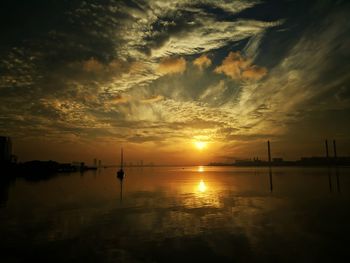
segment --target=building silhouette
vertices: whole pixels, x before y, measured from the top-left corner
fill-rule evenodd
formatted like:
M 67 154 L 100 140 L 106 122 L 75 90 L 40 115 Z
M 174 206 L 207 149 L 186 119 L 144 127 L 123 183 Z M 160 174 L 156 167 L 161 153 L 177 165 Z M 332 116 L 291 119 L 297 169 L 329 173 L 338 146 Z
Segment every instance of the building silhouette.
M 0 163 L 6 163 L 11 162 L 12 156 L 12 142 L 10 137 L 2 136 L 0 136 Z

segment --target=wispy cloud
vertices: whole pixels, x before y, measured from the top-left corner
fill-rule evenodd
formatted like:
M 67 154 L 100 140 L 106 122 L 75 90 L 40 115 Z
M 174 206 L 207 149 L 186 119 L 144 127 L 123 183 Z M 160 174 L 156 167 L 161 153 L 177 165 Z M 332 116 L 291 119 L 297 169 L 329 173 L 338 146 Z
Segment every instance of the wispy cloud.
M 93 137 L 106 138 L 120 142 L 143 143 L 158 140 L 164 145 L 191 139 L 195 136 L 204 136 L 210 140 L 227 143 L 228 147 L 238 140 L 246 142 L 248 137 L 255 141 L 264 137 L 282 135 L 287 132 L 290 123 L 300 120 L 305 112 L 334 109 L 343 110 L 349 107 L 348 77 L 349 65 L 345 61 L 348 56 L 349 32 L 347 18 L 348 5 L 332 4 L 333 9 L 311 4 L 320 12 L 312 25 L 306 18 L 301 25 L 291 24 L 292 18 L 275 15 L 276 19 L 267 18 L 260 10 L 265 1 L 229 1 L 185 0 L 167 1 L 149 0 L 139 1 L 78 2 L 70 5 L 63 3 L 60 10 L 47 10 L 48 15 L 56 17 L 46 25 L 41 16 L 30 18 L 27 26 L 28 34 L 22 34 L 20 28 L 13 27 L 11 35 L 7 30 L 0 51 L 0 132 L 25 136 L 43 134 L 55 136 L 72 133 L 70 140 L 82 140 Z

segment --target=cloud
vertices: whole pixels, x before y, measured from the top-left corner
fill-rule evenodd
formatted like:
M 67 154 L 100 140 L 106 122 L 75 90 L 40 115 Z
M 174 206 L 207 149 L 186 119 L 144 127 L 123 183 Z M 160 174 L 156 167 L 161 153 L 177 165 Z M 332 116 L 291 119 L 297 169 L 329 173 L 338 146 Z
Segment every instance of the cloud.
M 268 28 L 274 27 L 280 24 L 280 22 L 267 22 L 252 20 L 240 20 L 232 22 L 230 21 L 218 21 L 214 18 L 204 14 L 193 14 L 192 22 L 187 25 L 186 31 L 169 35 L 167 35 L 167 41 L 160 42 L 158 46 L 152 46 L 151 55 L 156 58 L 163 57 L 170 54 L 182 55 L 191 54 L 198 54 L 198 52 L 206 52 L 224 47 L 229 43 L 242 40 L 259 34 L 263 34 Z M 156 38 L 151 41 L 158 41 Z
M 237 80 L 241 79 L 241 73 L 244 69 L 248 68 L 251 63 L 251 61 L 247 60 L 241 56 L 240 52 L 230 52 L 227 57 L 223 60 L 221 65 L 214 70 L 215 73 L 222 73 L 232 78 L 233 79 L 237 79 Z
M 103 66 L 99 61 L 94 58 L 90 58 L 89 60 L 83 62 L 82 66 L 84 71 L 89 72 L 97 72 L 101 71 L 104 67 Z
M 122 96 L 121 94 L 117 94 L 114 96 L 110 97 L 109 102 L 111 104 L 124 104 L 130 101 L 130 97 L 128 96 L 124 96 L 126 95 Z
M 164 99 L 164 96 L 160 95 L 156 95 L 158 96 L 154 96 L 146 99 L 142 99 L 141 102 L 146 103 L 154 103 L 160 101 Z
M 186 69 L 186 60 L 182 57 L 168 57 L 170 58 L 165 58 L 160 62 L 158 67 L 157 72 L 163 75 L 172 74 L 183 73 Z
M 223 60 L 221 65 L 215 68 L 214 73 L 221 73 L 226 75 L 235 80 L 259 80 L 267 74 L 267 68 L 257 66 L 252 64 L 252 60 L 247 58 L 243 57 L 240 52 L 229 52 L 228 56 Z
M 260 80 L 262 78 L 267 74 L 267 69 L 263 67 L 259 67 L 254 65 L 250 67 L 242 72 L 242 79 Z
M 72 62 L 71 67 L 76 68 L 81 66 L 83 72 L 91 73 L 97 75 L 95 76 L 102 75 L 105 77 L 109 76 L 114 77 L 127 73 L 134 73 L 138 70 L 142 70 L 142 63 L 138 62 L 132 62 L 126 61 L 119 59 L 114 59 L 110 61 L 107 63 L 103 63 L 99 60 L 93 57 L 91 57 L 91 58 L 80 63 L 73 63 Z
M 269 74 L 260 82 L 242 83 L 242 91 L 239 97 L 239 103 L 232 109 L 241 116 L 241 121 L 246 123 L 255 133 L 285 134 L 296 123 L 300 123 L 305 116 L 316 114 L 320 111 L 324 111 L 324 116 L 329 111 L 336 109 L 345 111 L 350 108 L 348 102 L 340 103 L 333 100 L 335 91 L 349 81 L 349 65 L 341 57 L 349 55 L 349 51 L 346 47 L 346 41 L 350 41 L 350 37 L 344 38 L 345 32 L 349 32 L 349 28 L 339 27 L 340 21 L 345 21 L 345 11 L 339 11 L 332 14 L 328 14 L 323 22 L 318 25 L 309 26 L 276 66 L 269 70 Z M 258 78 L 266 73 L 254 67 L 246 73 L 251 78 Z M 315 123 L 309 122 L 310 131 Z M 254 124 L 253 129 L 248 123 Z M 313 34 L 316 30 L 321 33 Z M 317 51 L 314 50 L 317 45 Z
M 212 86 L 210 86 L 201 94 L 200 99 L 205 100 L 214 101 L 218 100 L 222 100 L 222 96 L 227 88 L 227 87 L 224 80 L 221 80 L 219 83 Z
M 48 13 L 56 18 L 46 25 L 43 16 L 29 17 L 31 12 L 22 12 L 29 24 L 23 29 L 16 27 L 4 32 L 5 36 L 0 49 L 0 129 L 2 133 L 25 135 L 29 128 L 35 134 L 53 134 L 58 137 L 63 133 L 75 133 L 78 139 L 90 136 L 123 141 L 134 140 L 138 141 L 157 140 L 175 137 L 183 141 L 199 135 L 229 144 L 228 139 L 253 138 L 257 134 L 270 135 L 283 133 L 288 127 L 288 122 L 299 120 L 303 114 L 317 108 L 336 107 L 340 109 L 349 107 L 349 66 L 345 58 L 349 57 L 349 27 L 340 27 L 347 23 L 347 10 L 332 15 L 336 9 L 328 9 L 316 17 L 324 17 L 310 25 L 303 20 L 293 19 L 294 15 L 284 9 L 282 14 L 274 14 L 274 7 L 269 10 L 274 16 L 269 16 L 259 12 L 265 3 L 247 0 L 236 1 L 180 0 L 111 1 L 107 3 L 97 0 L 92 3 L 85 1 L 69 5 L 62 2 L 61 7 Z M 293 17 L 286 17 L 285 23 L 280 23 L 287 13 Z M 204 74 L 199 71 L 213 67 Z M 193 66 L 187 67 L 190 60 Z M 295 22 L 301 23 L 295 28 Z M 272 48 L 280 45 L 278 50 Z
M 211 59 L 206 55 L 201 55 L 201 56 L 197 58 L 193 61 L 193 65 L 197 66 L 200 70 L 201 70 L 210 66 L 212 63 Z

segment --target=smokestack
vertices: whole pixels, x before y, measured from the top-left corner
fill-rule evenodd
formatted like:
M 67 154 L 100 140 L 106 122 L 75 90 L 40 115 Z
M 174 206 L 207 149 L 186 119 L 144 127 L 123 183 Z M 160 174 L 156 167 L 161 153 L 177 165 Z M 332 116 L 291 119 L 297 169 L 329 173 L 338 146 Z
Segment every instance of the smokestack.
M 329 159 L 329 155 L 328 146 L 328 142 L 326 139 L 325 141 L 326 154 L 326 158 Z
M 334 155 L 335 161 L 337 158 L 337 153 L 336 146 L 336 142 L 334 139 L 333 142 Z
M 268 160 L 270 166 L 271 164 L 271 156 L 270 145 L 270 141 L 267 142 L 268 148 Z

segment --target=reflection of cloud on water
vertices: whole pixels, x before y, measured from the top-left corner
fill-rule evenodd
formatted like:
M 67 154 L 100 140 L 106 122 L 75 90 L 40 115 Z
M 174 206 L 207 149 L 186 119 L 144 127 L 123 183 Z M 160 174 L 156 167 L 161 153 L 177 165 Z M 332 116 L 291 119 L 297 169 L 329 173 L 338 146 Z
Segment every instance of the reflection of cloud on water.
M 48 245 L 44 240 L 50 240 L 50 244 L 61 244 L 58 249 L 67 249 L 74 244 L 74 251 L 86 251 L 86 247 L 95 247 L 87 252 L 97 257 L 103 255 L 116 262 L 126 259 L 126 262 L 136 262 L 151 259 L 158 262 L 166 261 L 165 255 L 174 255 L 172 261 L 191 261 L 195 262 L 212 259 L 240 262 L 260 262 L 258 257 L 262 256 L 262 262 L 267 259 L 269 251 L 276 253 L 276 260 L 280 261 L 293 243 L 308 233 L 304 227 L 313 220 L 320 211 L 319 207 L 308 210 L 308 205 L 298 206 L 284 198 L 262 195 L 239 195 L 234 191 L 213 191 L 210 183 L 206 192 L 202 193 L 195 192 L 178 195 L 161 190 L 152 192 L 146 191 L 130 193 L 122 206 L 115 205 L 115 200 L 108 201 L 98 209 L 93 209 L 89 206 L 83 209 L 76 207 L 59 211 L 37 215 L 35 221 L 30 224 L 41 225 L 40 233 L 31 238 L 37 242 L 44 252 Z M 302 244 L 311 244 L 315 236 L 311 235 L 302 240 Z M 280 241 L 287 246 L 275 250 L 276 244 Z M 325 226 L 320 222 L 316 222 L 316 230 Z M 300 218 L 308 211 L 310 218 Z M 343 224 L 345 219 L 341 220 Z
M 217 208 L 221 208 L 224 206 L 223 205 L 219 197 L 215 192 L 208 190 L 204 192 L 202 192 L 197 188 L 195 193 L 190 193 L 181 195 L 181 205 L 189 209 L 193 208 L 208 207 Z
M 148 235 L 155 235 L 161 238 L 194 235 L 198 235 L 203 232 L 209 232 L 216 231 L 221 229 L 228 233 L 234 234 L 243 233 L 250 239 L 260 234 L 263 229 L 259 230 L 257 225 L 259 225 L 267 213 L 271 212 L 276 204 L 275 199 L 270 202 L 266 202 L 266 197 L 242 197 L 236 196 L 231 192 L 217 192 L 210 190 L 198 193 L 198 188 L 196 193 L 188 193 L 177 196 L 170 195 L 164 192 L 159 192 L 151 194 L 142 193 L 136 193 L 128 198 L 139 205 L 132 208 L 125 208 L 124 215 L 128 217 L 128 221 L 133 227 L 133 231 L 148 232 Z M 139 200 L 145 198 L 148 200 Z

